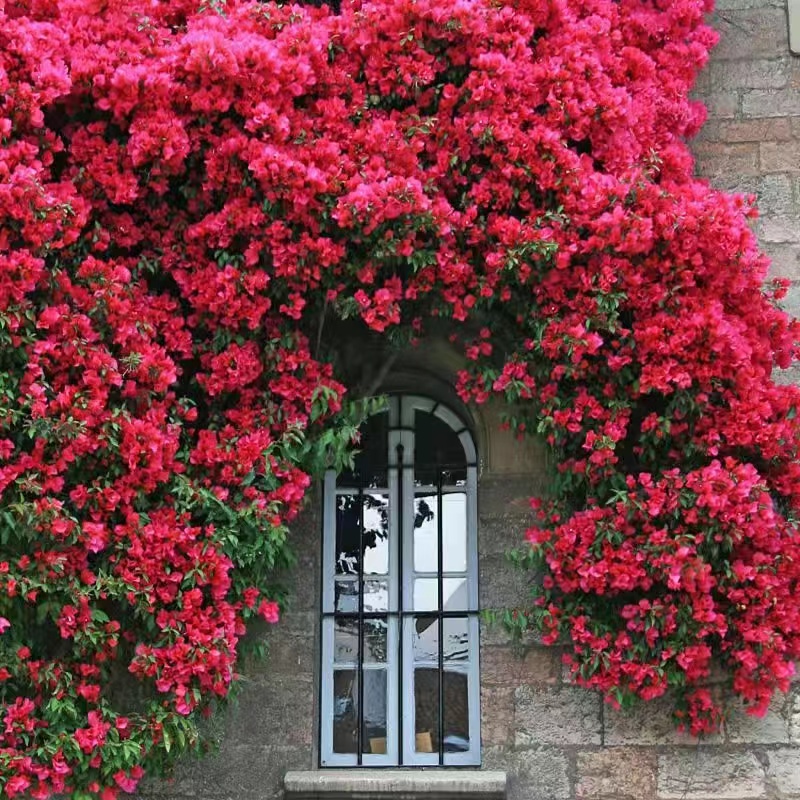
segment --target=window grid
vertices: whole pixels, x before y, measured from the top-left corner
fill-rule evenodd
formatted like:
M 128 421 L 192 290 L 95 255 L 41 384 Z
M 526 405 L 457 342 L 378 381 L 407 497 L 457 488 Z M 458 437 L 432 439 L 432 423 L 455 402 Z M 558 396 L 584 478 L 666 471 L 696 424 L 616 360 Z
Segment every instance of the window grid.
M 478 662 L 477 517 L 477 470 L 475 449 L 468 431 L 453 413 L 429 400 L 414 397 L 392 398 L 389 412 L 387 486 L 337 487 L 335 473 L 329 473 L 325 479 L 323 599 L 323 693 L 321 707 L 322 764 L 326 766 L 464 765 L 480 763 Z M 414 416 L 418 410 L 434 414 L 455 431 L 466 455 L 466 485 L 447 484 L 443 479 L 445 464 L 435 464 L 437 484 L 415 484 L 414 443 Z M 436 667 L 438 676 L 437 753 L 417 752 L 415 748 L 416 726 L 416 667 L 427 667 L 429 663 L 414 661 L 413 625 L 419 617 L 436 617 L 438 644 Z M 447 672 L 466 674 L 469 750 L 457 752 L 445 752 L 445 619 L 465 619 L 468 635 L 466 663 L 447 663 Z M 356 753 L 335 753 L 333 746 L 333 676 L 337 670 L 357 668 L 358 696 Z M 364 570 L 364 494 L 388 494 L 388 568 L 386 574 L 371 577 Z M 365 753 L 364 671 L 382 669 L 386 675 L 386 754 Z M 358 573 L 351 576 L 336 575 L 336 503 L 339 496 L 358 496 L 359 516 Z M 437 571 L 416 571 L 414 560 L 414 508 L 417 495 L 436 492 Z M 458 492 L 466 495 L 466 571 L 444 571 L 444 496 Z M 356 619 L 358 624 L 358 664 L 334 662 L 334 642 L 337 619 Z M 364 621 L 371 619 L 387 619 L 387 645 L 384 663 L 365 663 Z M 364 606 L 364 587 L 370 577 L 388 582 L 388 605 L 384 611 L 367 611 Z M 437 609 L 420 611 L 414 604 L 414 580 L 420 578 L 437 579 Z M 444 581 L 451 576 L 466 580 L 467 602 L 457 610 L 445 610 Z M 358 581 L 358 608 L 356 612 L 338 611 L 335 602 L 336 582 Z

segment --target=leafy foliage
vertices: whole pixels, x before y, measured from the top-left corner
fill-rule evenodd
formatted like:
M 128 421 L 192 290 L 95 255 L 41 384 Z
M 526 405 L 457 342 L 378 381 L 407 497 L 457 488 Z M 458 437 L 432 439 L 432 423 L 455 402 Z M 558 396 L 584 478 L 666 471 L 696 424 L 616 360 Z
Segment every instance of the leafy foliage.
M 465 400 L 505 397 L 517 432 L 543 435 L 556 453 L 559 472 L 523 561 L 541 560 L 546 569 L 542 597 L 516 622 L 538 621 L 551 641 L 567 638 L 574 678 L 618 703 L 680 690 L 682 720 L 696 733 L 714 728 L 719 714 L 703 684 L 715 657 L 756 714 L 788 680 L 800 651 L 797 388 L 775 385 L 771 371 L 796 357 L 798 329 L 775 305 L 786 285 L 761 290 L 767 266 L 748 227 L 749 201 L 695 181 L 685 140 L 702 124 L 704 109 L 686 97 L 715 37 L 703 22 L 706 0 L 345 0 L 340 11 L 253 1 L 19 0 L 0 12 L 0 425 L 0 782 L 7 796 L 102 795 L 134 789 L 145 768 L 159 770 L 196 741 L 196 719 L 229 692 L 243 624 L 254 615 L 277 622 L 280 596 L 272 572 L 289 558 L 288 530 L 316 470 L 343 465 L 368 403 L 347 402 L 332 365 L 341 329 L 399 344 L 420 339 L 432 321 L 447 325 L 472 365 L 458 379 Z M 119 688 L 128 673 L 142 689 L 135 697 Z

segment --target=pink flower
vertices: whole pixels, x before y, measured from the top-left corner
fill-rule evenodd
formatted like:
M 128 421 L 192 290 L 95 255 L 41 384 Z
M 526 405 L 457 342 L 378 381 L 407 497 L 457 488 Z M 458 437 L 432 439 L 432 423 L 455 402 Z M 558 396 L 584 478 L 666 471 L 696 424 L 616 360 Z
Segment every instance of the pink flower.
M 258 607 L 257 612 L 260 616 L 268 622 L 274 624 L 278 622 L 280 617 L 279 605 L 273 601 L 262 600 Z

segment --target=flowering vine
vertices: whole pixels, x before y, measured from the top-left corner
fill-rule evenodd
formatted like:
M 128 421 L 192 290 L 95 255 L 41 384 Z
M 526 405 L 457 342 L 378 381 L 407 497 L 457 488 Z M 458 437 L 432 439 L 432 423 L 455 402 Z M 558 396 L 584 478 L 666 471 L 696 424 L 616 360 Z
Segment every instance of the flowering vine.
M 799 327 L 776 306 L 786 284 L 762 288 L 767 266 L 746 221 L 756 213 L 747 198 L 726 195 L 693 178 L 686 140 L 700 128 L 705 110 L 687 95 L 716 37 L 703 21 L 711 0 L 345 0 L 340 10 L 251 1 L 15 0 L 0 16 L 0 785 L 6 796 L 97 795 L 110 800 L 196 742 L 196 719 L 225 697 L 235 676 L 236 649 L 248 618 L 277 622 L 282 598 L 273 571 L 290 560 L 286 538 L 316 469 L 343 464 L 364 407 L 347 399 L 334 363 L 337 329 L 380 335 L 396 347 L 421 340 L 433 321 L 447 325 L 470 365 L 458 378 L 464 400 L 505 397 L 515 430 L 541 434 L 557 454 L 558 473 L 524 558 L 544 560 L 545 582 L 531 614 L 550 641 L 567 639 L 574 678 L 618 703 L 678 690 L 678 717 L 696 733 L 714 729 L 720 714 L 705 685 L 715 659 L 756 714 L 788 680 L 800 651 L 797 388 L 775 384 L 771 372 L 796 358 Z M 138 679 L 138 694 L 118 690 L 125 674 Z

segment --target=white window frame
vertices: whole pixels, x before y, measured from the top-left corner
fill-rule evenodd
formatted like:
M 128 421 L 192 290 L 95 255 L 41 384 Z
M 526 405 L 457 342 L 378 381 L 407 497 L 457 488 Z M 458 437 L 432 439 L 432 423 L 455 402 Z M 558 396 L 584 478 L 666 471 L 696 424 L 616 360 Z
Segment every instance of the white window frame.
M 389 552 L 388 574 L 379 578 L 389 583 L 389 605 L 386 664 L 362 664 L 361 669 L 385 669 L 387 674 L 387 719 L 386 754 L 335 753 L 333 749 L 334 657 L 334 596 L 336 553 L 336 502 L 338 496 L 359 490 L 337 486 L 337 476 L 333 470 L 326 473 L 324 484 L 323 521 L 321 697 L 320 710 L 320 760 L 322 766 L 352 767 L 425 766 L 463 766 L 480 764 L 480 711 L 477 517 L 477 454 L 469 429 L 454 412 L 432 399 L 414 395 L 390 397 L 388 412 L 388 487 L 369 488 L 368 492 L 389 494 L 388 522 Z M 467 661 L 461 666 L 449 661 L 445 671 L 463 671 L 467 676 L 467 693 L 470 739 L 469 751 L 418 753 L 415 746 L 415 707 L 413 645 L 412 627 L 415 613 L 413 608 L 414 566 L 414 497 L 423 487 L 415 485 L 413 458 L 415 414 L 418 410 L 431 413 L 444 422 L 457 434 L 463 448 L 467 466 L 466 487 L 442 487 L 442 494 L 451 491 L 466 492 L 467 595 L 468 607 L 463 614 L 468 620 L 469 641 Z M 398 531 L 398 504 L 403 498 L 403 531 Z M 446 577 L 450 574 L 464 577 L 464 573 L 444 573 L 441 565 L 435 577 Z M 398 445 L 402 445 L 403 465 L 398 465 Z M 358 669 L 358 664 L 336 664 L 340 668 Z M 402 610 L 399 604 L 402 572 Z M 435 668 L 443 670 L 441 659 Z

